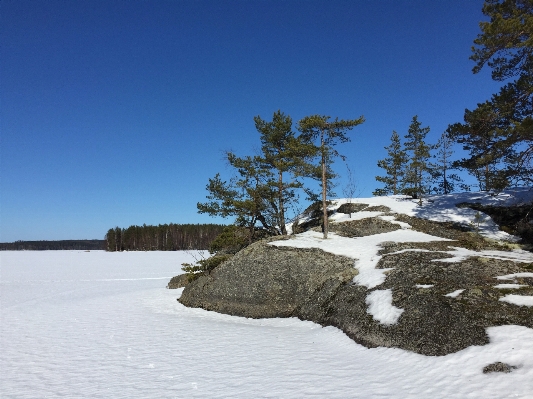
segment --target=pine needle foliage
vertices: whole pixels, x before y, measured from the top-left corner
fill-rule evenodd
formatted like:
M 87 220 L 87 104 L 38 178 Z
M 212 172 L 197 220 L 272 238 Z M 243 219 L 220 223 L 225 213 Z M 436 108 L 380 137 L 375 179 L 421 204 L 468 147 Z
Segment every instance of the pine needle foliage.
M 330 122 L 331 117 L 322 115 L 313 115 L 301 119 L 298 123 L 298 129 L 304 142 L 314 144 L 319 161 L 320 179 L 322 186 L 323 235 L 326 240 L 328 233 L 328 224 L 327 201 L 328 183 L 334 175 L 329 169 L 332 163 L 334 158 L 339 156 L 345 158 L 334 148 L 339 144 L 348 142 L 350 139 L 347 134 L 351 130 L 365 121 L 363 116 L 356 119 L 348 120 L 344 120 L 336 118 Z M 315 178 L 319 177 L 315 174 Z
M 480 22 L 480 33 L 474 41 L 471 58 L 476 63 L 472 71 L 477 74 L 486 66 L 491 69 L 492 79 L 499 82 L 506 82 L 496 94 L 473 110 L 465 110 L 464 123 L 453 125 L 453 134 L 470 154 L 459 165 L 484 180 L 480 181 L 481 190 L 500 189 L 514 183 L 531 184 L 533 180 L 533 0 L 485 0 L 482 11 L 490 20 Z
M 377 165 L 385 171 L 385 176 L 376 176 L 376 181 L 383 183 L 384 187 L 376 189 L 372 194 L 378 196 L 394 194 L 395 195 L 400 194 L 406 165 L 408 158 L 406 151 L 402 147 L 400 137 L 396 131 L 393 131 L 391 137 L 391 142 L 389 146 L 384 147 L 388 155 L 385 159 L 379 160 Z

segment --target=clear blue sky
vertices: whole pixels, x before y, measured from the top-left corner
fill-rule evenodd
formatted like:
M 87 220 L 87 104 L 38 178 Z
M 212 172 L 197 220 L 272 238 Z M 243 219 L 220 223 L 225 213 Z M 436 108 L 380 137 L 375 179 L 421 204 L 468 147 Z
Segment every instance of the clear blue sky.
M 481 0 L 382 0 L 274 1 L 268 0 L 114 1 L 3 0 L 0 4 L 0 114 L 1 118 L 0 241 L 102 238 L 110 227 L 138 224 L 221 222 L 196 213 L 196 202 L 205 200 L 207 180 L 218 172 L 228 178 L 230 172 L 222 159 L 222 151 L 230 149 L 241 155 L 252 154 L 260 146 L 252 117 L 258 115 L 268 120 L 278 108 L 296 120 L 315 113 L 348 118 L 365 116 L 366 122 L 352 131 L 352 142 L 340 147 L 353 171 L 362 196 L 369 196 L 376 187 L 377 160 L 383 158 L 393 129 L 403 136 L 416 113 L 423 125 L 432 127 L 427 140 L 434 143 L 448 124 L 461 121 L 464 111 L 489 98 L 498 88 L 486 71 L 473 76 L 469 50 L 483 20 Z M 337 171 L 343 175 L 346 167 L 339 161 Z

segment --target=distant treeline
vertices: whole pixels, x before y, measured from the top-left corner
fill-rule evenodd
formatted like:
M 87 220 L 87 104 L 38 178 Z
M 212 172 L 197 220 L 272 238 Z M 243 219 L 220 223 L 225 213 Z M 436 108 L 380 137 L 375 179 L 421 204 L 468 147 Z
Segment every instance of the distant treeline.
M 69 240 L 47 241 L 16 241 L 12 243 L 0 243 L 0 250 L 105 250 L 105 240 L 95 240 Z
M 105 237 L 105 249 L 112 252 L 117 251 L 147 251 L 151 250 L 166 251 L 171 251 L 192 249 L 199 250 L 205 250 L 209 248 L 209 244 L 220 234 L 225 226 L 216 224 L 171 224 L 173 223 L 155 226 L 150 225 L 136 226 L 131 226 L 126 229 L 117 227 L 113 229 L 109 229 Z

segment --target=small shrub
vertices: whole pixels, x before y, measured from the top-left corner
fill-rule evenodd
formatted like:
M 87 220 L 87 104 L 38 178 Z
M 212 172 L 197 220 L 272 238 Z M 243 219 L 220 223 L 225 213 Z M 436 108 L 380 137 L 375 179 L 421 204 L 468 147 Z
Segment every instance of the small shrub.
M 195 264 L 185 263 L 182 264 L 182 270 L 187 274 L 187 278 L 189 282 L 193 281 L 200 276 L 208 274 L 214 269 L 221 264 L 232 257 L 234 255 L 228 254 L 221 255 L 216 255 L 212 257 L 205 259 L 198 260 Z
M 251 240 L 250 237 L 250 232 L 246 228 L 233 225 L 231 225 L 224 228 L 221 234 L 216 237 L 210 245 L 209 250 L 211 254 L 217 253 L 218 254 L 235 254 L 249 244 Z

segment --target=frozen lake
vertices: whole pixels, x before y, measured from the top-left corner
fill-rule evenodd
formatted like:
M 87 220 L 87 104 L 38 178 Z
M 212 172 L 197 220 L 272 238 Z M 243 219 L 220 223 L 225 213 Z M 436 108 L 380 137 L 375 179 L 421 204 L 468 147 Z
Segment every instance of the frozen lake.
M 1 398 L 303 398 L 533 398 L 533 329 L 509 326 L 488 329 L 492 343 L 483 347 L 474 347 L 443 357 L 427 357 L 397 349 L 367 349 L 350 340 L 339 330 L 293 319 L 253 320 L 182 307 L 176 300 L 181 291 L 164 288 L 171 276 L 179 274 L 181 262 L 194 260 L 186 252 L 147 252 L 117 253 L 72 251 L 10 252 L 0 252 L 1 334 L 0 363 Z M 518 365 L 518 369 L 508 374 L 482 374 L 483 367 L 497 361 Z

